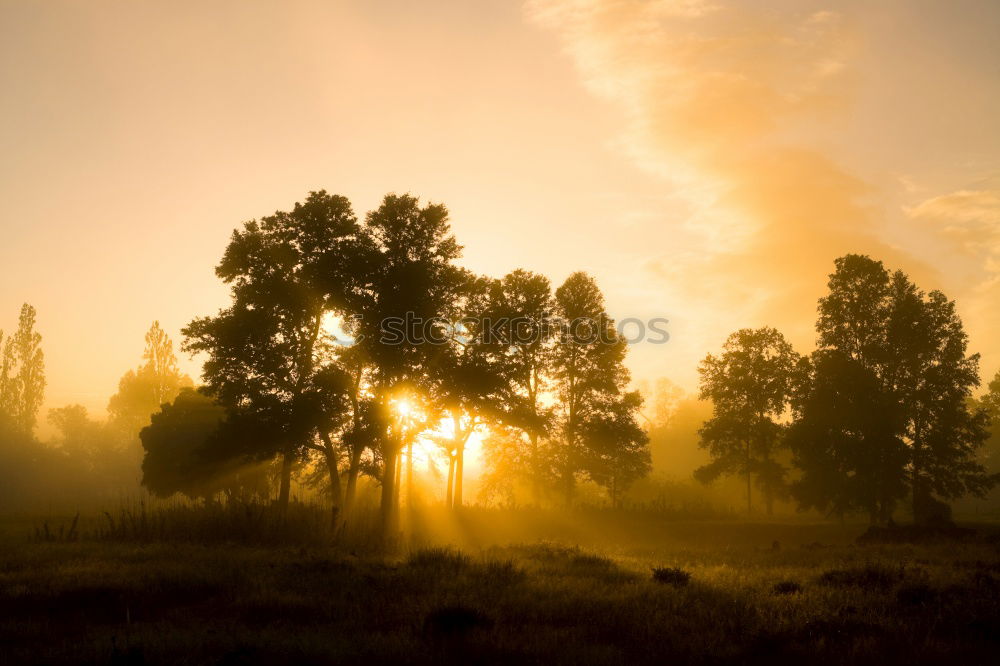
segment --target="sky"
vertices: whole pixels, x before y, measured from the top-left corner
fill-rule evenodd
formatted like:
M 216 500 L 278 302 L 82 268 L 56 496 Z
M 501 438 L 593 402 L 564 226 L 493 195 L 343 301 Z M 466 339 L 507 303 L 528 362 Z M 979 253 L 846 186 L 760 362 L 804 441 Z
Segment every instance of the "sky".
M 697 389 L 697 362 L 738 328 L 771 325 L 781 329 L 802 353 L 812 350 L 816 304 L 837 255 L 864 252 L 908 272 L 923 289 L 940 289 L 957 301 L 986 380 L 1000 369 L 1000 5 L 992 0 L 779 1 L 611 0 L 284 2 L 237 1 L 83 2 L 0 0 L 0 329 L 14 329 L 21 302 L 35 305 L 47 363 L 47 408 L 78 402 L 100 416 L 121 375 L 140 363 L 145 330 L 157 319 L 178 343 L 182 326 L 227 304 L 227 291 L 212 272 L 233 229 L 245 221 L 287 208 L 317 188 L 348 196 L 360 216 L 392 191 L 446 204 L 468 268 L 497 277 L 518 267 L 544 273 L 557 285 L 576 269 L 595 275 L 614 318 L 668 318 L 669 343 L 633 345 L 627 362 L 638 380 L 668 376 L 687 390 Z M 182 367 L 197 378 L 199 361 L 182 355 Z

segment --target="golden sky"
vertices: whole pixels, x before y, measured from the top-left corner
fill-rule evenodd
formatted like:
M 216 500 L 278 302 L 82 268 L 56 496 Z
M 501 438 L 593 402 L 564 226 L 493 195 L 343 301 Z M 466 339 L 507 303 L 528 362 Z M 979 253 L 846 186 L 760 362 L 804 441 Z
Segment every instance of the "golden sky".
M 669 317 L 671 342 L 633 347 L 629 363 L 638 378 L 665 376 L 693 389 L 697 361 L 736 328 L 768 324 L 780 327 L 804 353 L 812 347 L 815 306 L 836 255 L 867 252 L 957 299 L 987 377 L 1000 367 L 1000 4 L 992 0 L 766 1 L 620 0 L 269 2 L 0 1 L 0 328 L 11 330 L 24 300 L 37 306 L 48 366 L 48 406 L 77 402 L 101 411 L 122 373 L 140 361 L 144 331 L 157 318 L 177 341 L 182 325 L 225 304 L 226 292 L 212 273 L 233 228 L 245 220 L 288 207 L 314 188 L 345 194 L 362 214 L 392 190 L 448 204 L 468 267 L 497 276 L 518 266 L 545 273 L 557 283 L 579 268 L 597 276 L 614 317 Z

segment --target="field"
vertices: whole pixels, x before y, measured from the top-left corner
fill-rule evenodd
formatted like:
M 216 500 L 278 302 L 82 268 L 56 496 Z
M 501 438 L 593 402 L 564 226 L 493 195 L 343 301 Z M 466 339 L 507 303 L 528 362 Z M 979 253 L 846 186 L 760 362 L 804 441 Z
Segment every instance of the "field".
M 732 520 L 685 522 L 646 514 L 600 511 L 565 514 L 469 510 L 446 528 L 431 530 L 426 525 L 449 524 L 428 515 L 411 539 L 389 554 L 355 544 L 333 548 L 301 538 L 292 546 L 181 539 L 161 528 L 124 535 L 98 530 L 99 520 L 78 527 L 81 538 L 67 539 L 67 525 L 51 523 L 48 536 L 35 520 L 4 523 L 0 555 L 0 663 L 185 664 L 490 663 L 620 664 L 659 663 L 994 663 L 1000 654 L 1000 550 L 994 527 L 977 524 L 977 536 L 959 542 L 860 546 L 855 540 L 865 526 L 799 522 L 743 523 Z

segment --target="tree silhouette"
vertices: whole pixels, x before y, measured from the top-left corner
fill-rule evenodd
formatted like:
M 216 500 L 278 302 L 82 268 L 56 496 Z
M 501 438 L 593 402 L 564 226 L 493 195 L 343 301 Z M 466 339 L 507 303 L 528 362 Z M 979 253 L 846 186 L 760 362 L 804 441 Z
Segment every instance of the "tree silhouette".
M 796 457 L 804 469 L 797 491 L 805 505 L 830 505 L 839 513 L 857 507 L 868 511 L 873 522 L 889 521 L 895 504 L 909 491 L 916 521 L 924 522 L 940 511 L 935 495 L 949 499 L 969 493 L 981 496 L 996 483 L 975 457 L 987 436 L 985 414 L 968 409 L 971 390 L 978 385 L 978 355 L 966 356 L 967 338 L 953 303 L 937 290 L 925 295 L 900 271 L 890 274 L 882 263 L 862 255 L 847 255 L 836 260 L 836 270 L 830 277 L 828 294 L 819 301 L 818 348 L 813 360 L 812 387 L 804 390 L 794 436 Z M 851 483 L 831 482 L 831 468 L 856 479 Z
M 367 214 L 360 246 L 351 249 L 365 257 L 358 271 L 358 288 L 349 294 L 348 307 L 353 314 L 352 329 L 360 354 L 370 365 L 368 376 L 370 389 L 377 404 L 370 412 L 372 429 L 377 435 L 374 444 L 382 461 L 381 480 L 381 523 L 384 536 L 395 532 L 398 489 L 396 481 L 398 460 L 405 443 L 406 429 L 393 412 L 393 403 L 408 394 L 426 392 L 433 382 L 431 376 L 434 359 L 441 354 L 440 345 L 431 342 L 448 339 L 447 322 L 451 320 L 463 281 L 463 272 L 453 263 L 460 256 L 460 248 L 451 233 L 446 208 L 440 204 L 419 205 L 418 199 L 409 195 L 389 194 L 379 208 Z
M 14 427 L 29 435 L 33 432 L 37 421 L 37 413 L 43 401 L 46 382 L 44 356 L 40 346 L 42 337 L 35 329 L 36 309 L 25 302 L 21 307 L 17 331 L 5 341 L 0 331 L 0 396 L 0 418 L 6 415 Z
M 282 510 L 288 505 L 292 467 L 315 445 L 328 457 L 331 485 L 339 489 L 339 476 L 335 472 L 338 452 L 327 428 L 339 422 L 343 401 L 330 390 L 334 386 L 346 386 L 334 364 L 333 354 L 324 339 L 324 322 L 337 304 L 331 295 L 330 283 L 347 284 L 355 267 L 342 260 L 356 256 L 343 248 L 356 244 L 359 228 L 348 200 L 321 192 L 312 192 L 304 203 L 297 203 L 291 212 L 281 212 L 246 224 L 235 232 L 215 273 L 231 287 L 232 305 L 213 317 L 195 319 L 185 329 L 184 350 L 208 354 L 203 373 L 209 392 L 228 409 L 275 426 L 279 436 L 260 453 L 280 454 L 282 461 L 278 502 Z M 340 492 L 333 494 L 333 517 L 339 512 Z
M 787 436 L 794 463 L 801 473 L 799 479 L 792 484 L 792 492 L 802 508 L 814 508 L 841 517 L 859 510 L 867 512 L 873 523 L 878 521 L 887 502 L 901 498 L 906 492 L 905 476 L 900 473 L 906 462 L 906 447 L 898 436 L 904 416 L 902 406 L 884 391 L 877 375 L 860 363 L 832 349 L 814 352 L 809 363 L 806 378 L 798 383 L 792 403 L 795 417 Z
M 648 446 L 648 436 L 636 420 L 636 415 L 642 405 L 642 399 L 638 391 L 611 396 L 597 402 L 584 423 L 583 434 L 585 453 L 583 468 L 590 479 L 607 490 L 613 507 L 620 507 L 622 493 L 635 481 L 647 475 L 651 469 L 651 458 Z
M 267 442 L 274 434 L 253 415 L 245 420 L 231 413 L 205 393 L 185 386 L 172 402 L 166 403 L 151 418 L 151 423 L 139 433 L 145 453 L 142 465 L 142 483 L 154 495 L 166 498 L 178 492 L 194 499 L 210 500 L 221 491 L 230 496 L 247 494 L 254 495 L 266 492 L 266 467 L 248 452 L 265 450 L 260 442 Z
M 971 408 L 983 410 L 988 418 L 990 435 L 986 443 L 982 456 L 984 466 L 992 473 L 1000 473 L 1000 370 L 989 383 L 987 393 L 972 404 Z
M 462 507 L 463 497 L 465 448 L 472 434 L 488 421 L 496 422 L 504 401 L 503 397 L 509 381 L 505 373 L 508 369 L 505 354 L 496 352 L 497 346 L 488 339 L 495 331 L 490 329 L 491 317 L 491 281 L 466 273 L 452 313 L 451 334 L 445 344 L 440 346 L 432 364 L 430 394 L 438 411 L 447 419 L 450 433 L 438 440 L 449 462 L 446 505 L 452 507 Z
M 571 505 L 578 476 L 588 471 L 588 464 L 608 460 L 607 447 L 619 447 L 615 456 L 648 456 L 645 433 L 637 437 L 638 426 L 633 423 L 642 399 L 624 392 L 630 377 L 623 363 L 627 347 L 605 310 L 604 299 L 593 278 L 581 271 L 571 275 L 555 292 L 555 313 L 558 318 L 558 339 L 552 354 L 553 385 L 558 398 L 556 414 L 560 445 L 554 448 L 555 462 L 566 504 Z M 609 467 L 594 464 L 593 472 L 596 478 L 607 479 Z M 622 457 L 616 464 L 621 471 L 627 467 Z
M 700 365 L 701 385 L 700 399 L 713 401 L 713 416 L 700 429 L 701 446 L 709 451 L 713 461 L 695 472 L 695 477 L 706 483 L 724 474 L 738 474 L 746 478 L 748 512 L 752 511 L 752 478 L 755 477 L 763 493 L 768 514 L 772 513 L 774 496 L 782 490 L 785 470 L 774 456 L 783 443 L 783 426 L 778 421 L 786 411 L 800 358 L 780 332 L 772 328 L 740 329 L 728 337 L 719 356 L 708 355 Z
M 544 276 L 519 269 L 490 284 L 488 320 L 495 325 L 486 344 L 498 361 L 499 372 L 506 386 L 498 395 L 497 411 L 501 416 L 493 427 L 499 432 L 488 442 L 492 453 L 487 462 L 500 476 L 524 477 L 530 486 L 532 500 L 537 505 L 541 503 L 542 488 L 553 479 L 553 471 L 546 439 L 551 433 L 553 416 L 552 408 L 543 404 L 543 397 L 548 389 L 555 337 L 554 306 L 550 281 Z
M 107 409 L 110 417 L 109 424 L 124 442 L 131 442 L 137 439 L 139 431 L 150 422 L 150 416 L 164 404 L 172 401 L 183 387 L 193 387 L 192 379 L 179 371 L 172 341 L 155 320 L 145 336 L 144 363 L 136 369 L 127 371 L 120 380 L 118 390 L 109 400 Z

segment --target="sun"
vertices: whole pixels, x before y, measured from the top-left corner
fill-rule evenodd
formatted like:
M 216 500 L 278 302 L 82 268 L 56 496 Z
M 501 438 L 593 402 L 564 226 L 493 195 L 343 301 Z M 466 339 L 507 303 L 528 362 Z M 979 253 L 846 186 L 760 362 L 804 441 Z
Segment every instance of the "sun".
M 413 408 L 409 401 L 405 399 L 399 399 L 394 402 L 394 409 L 399 416 L 405 419 L 409 417 L 413 412 Z

